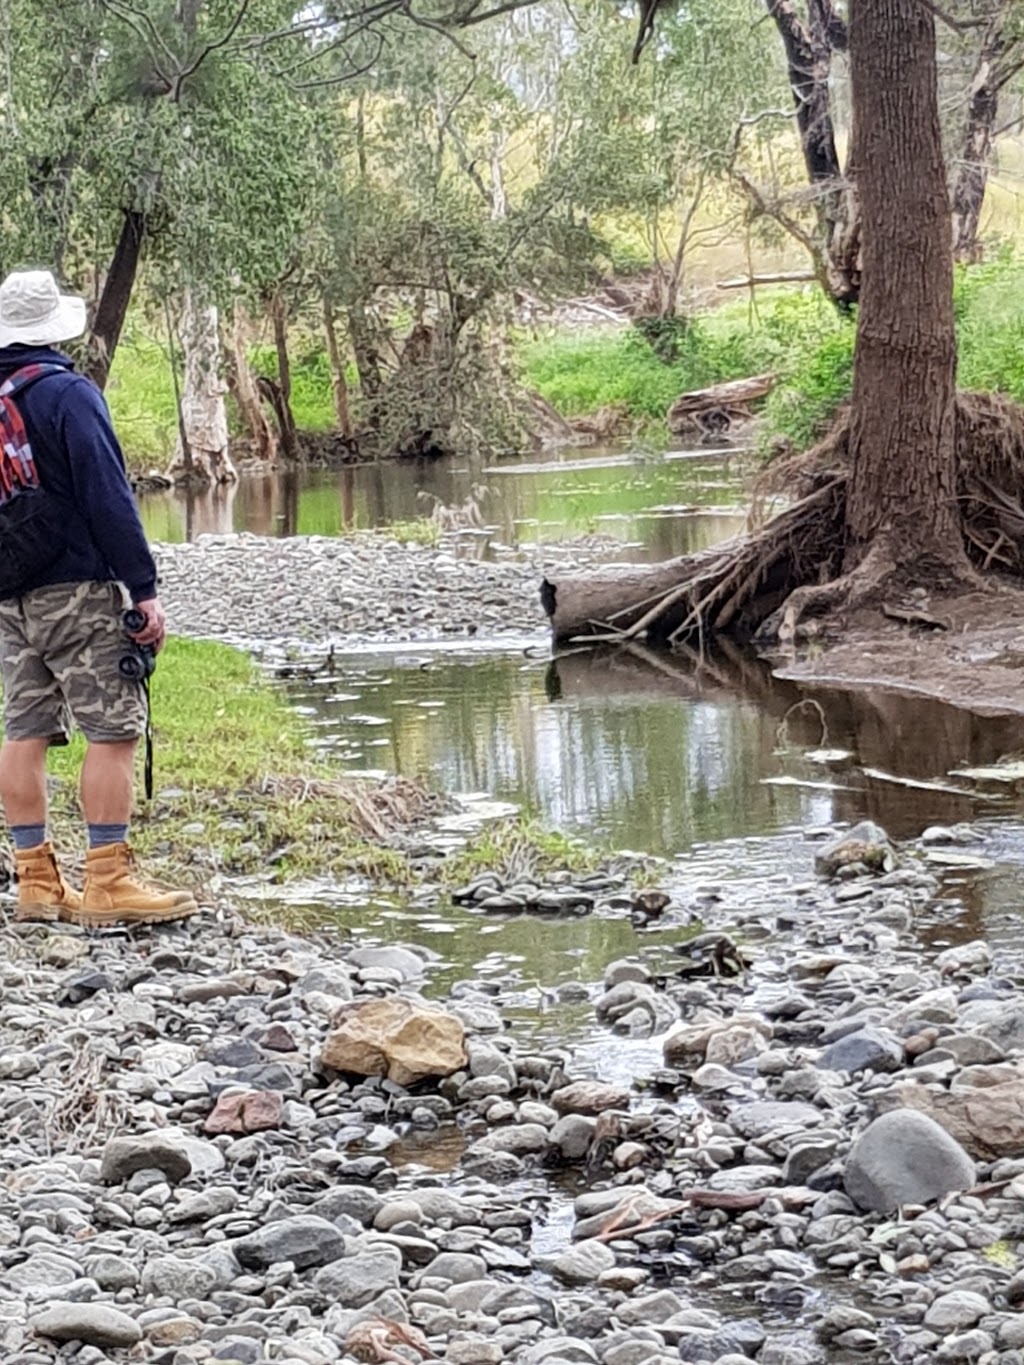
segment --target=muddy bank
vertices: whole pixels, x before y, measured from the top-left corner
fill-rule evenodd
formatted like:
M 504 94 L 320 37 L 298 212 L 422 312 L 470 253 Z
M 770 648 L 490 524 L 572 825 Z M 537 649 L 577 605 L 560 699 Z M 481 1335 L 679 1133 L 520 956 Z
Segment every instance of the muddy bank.
M 936 699 L 986 715 L 1024 713 L 1024 592 L 1003 584 L 987 592 L 969 593 L 910 605 L 925 611 L 937 624 L 912 625 L 894 621 L 876 612 L 852 614 L 840 632 L 800 647 L 794 656 L 771 656 L 779 678 L 839 688 L 889 690 Z

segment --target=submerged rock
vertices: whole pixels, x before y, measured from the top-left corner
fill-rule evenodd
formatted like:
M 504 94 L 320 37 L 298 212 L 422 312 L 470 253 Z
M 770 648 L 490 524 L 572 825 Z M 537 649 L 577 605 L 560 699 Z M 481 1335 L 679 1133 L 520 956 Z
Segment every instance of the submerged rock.
M 874 873 L 892 872 L 896 865 L 895 852 L 884 829 L 870 821 L 861 821 L 848 831 L 829 841 L 816 851 L 814 859 L 815 872 L 820 876 L 832 879 L 842 868 L 857 864 Z

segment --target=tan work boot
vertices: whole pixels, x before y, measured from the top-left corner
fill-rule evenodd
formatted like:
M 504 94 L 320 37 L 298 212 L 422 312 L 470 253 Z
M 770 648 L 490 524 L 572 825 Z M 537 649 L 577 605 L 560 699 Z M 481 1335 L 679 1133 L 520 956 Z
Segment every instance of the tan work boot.
M 51 843 L 47 841 L 29 849 L 15 850 L 15 860 L 18 895 L 15 919 L 24 922 L 51 922 L 71 919 L 73 913 L 79 910 L 82 900 L 80 893 L 68 885 L 62 877 Z
M 198 907 L 192 895 L 183 891 L 166 891 L 153 886 L 132 875 L 135 869 L 134 855 L 128 845 L 122 842 L 89 849 L 86 859 L 86 875 L 81 904 L 73 916 L 75 922 L 86 927 L 98 927 L 121 924 L 150 924 L 181 919 L 197 913 Z

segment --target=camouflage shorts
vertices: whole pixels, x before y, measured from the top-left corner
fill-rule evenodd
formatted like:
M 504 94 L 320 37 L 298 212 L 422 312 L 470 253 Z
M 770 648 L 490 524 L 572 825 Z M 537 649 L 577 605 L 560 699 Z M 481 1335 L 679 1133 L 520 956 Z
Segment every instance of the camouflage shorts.
M 41 587 L 19 597 L 0 600 L 0 676 L 3 686 L 3 726 L 6 739 L 48 738 L 53 744 L 66 744 L 72 719 L 88 740 L 95 742 L 117 742 L 139 738 L 145 731 L 146 705 L 142 684 L 121 676 L 118 663 L 126 648 L 121 614 L 131 604 L 123 586 L 112 582 L 80 582 Z

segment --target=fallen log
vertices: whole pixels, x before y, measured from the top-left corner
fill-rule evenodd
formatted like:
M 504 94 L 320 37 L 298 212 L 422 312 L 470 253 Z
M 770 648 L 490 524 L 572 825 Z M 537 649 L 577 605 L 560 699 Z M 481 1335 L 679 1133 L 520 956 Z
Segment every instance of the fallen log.
M 750 419 L 749 405 L 768 394 L 774 386 L 777 376 L 772 372 L 721 383 L 704 389 L 686 392 L 675 399 L 668 410 L 666 419 L 671 431 L 678 435 L 690 434 L 695 430 L 706 433 L 726 431 L 734 422 Z
M 775 463 L 761 479 L 761 493 L 794 487 L 803 496 L 758 529 L 696 553 L 653 565 L 619 566 L 543 580 L 540 595 L 556 644 L 602 641 L 619 644 L 631 641 L 674 645 L 688 641 L 700 647 L 719 633 L 744 638 L 791 635 L 802 613 L 832 611 L 849 589 L 838 585 L 845 560 L 848 417 L 843 413 L 830 433 L 811 451 Z M 962 393 L 957 398 L 958 493 L 966 552 L 982 571 L 997 570 L 1024 578 L 1024 409 L 1001 395 Z M 923 619 L 920 603 L 888 602 L 889 583 L 870 585 L 872 607 L 890 606 L 889 614 L 909 625 L 940 625 L 936 619 Z
M 725 631 L 742 636 L 750 636 L 790 593 L 795 583 L 806 581 L 807 564 L 829 563 L 842 551 L 841 524 L 846 475 L 830 474 L 821 486 L 756 531 L 688 555 L 653 565 L 613 566 L 593 572 L 543 580 L 539 594 L 557 644 L 594 639 L 617 643 L 634 639 L 663 644 Z

